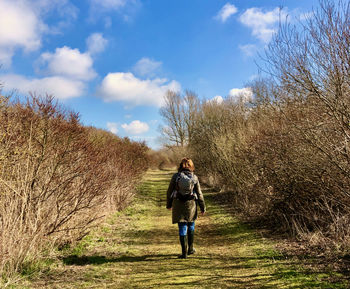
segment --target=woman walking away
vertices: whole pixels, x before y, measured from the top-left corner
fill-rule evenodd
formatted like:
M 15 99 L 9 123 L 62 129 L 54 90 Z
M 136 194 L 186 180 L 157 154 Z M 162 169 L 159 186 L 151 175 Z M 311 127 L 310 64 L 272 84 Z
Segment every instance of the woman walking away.
M 187 255 L 194 254 L 195 250 L 193 247 L 195 223 L 197 216 L 197 204 L 199 205 L 201 213 L 205 214 L 205 204 L 203 196 L 197 176 L 194 173 L 194 165 L 192 160 L 188 158 L 183 158 L 178 168 L 178 172 L 173 175 L 167 191 L 167 209 L 172 210 L 172 222 L 173 224 L 177 223 L 179 228 L 180 241 L 182 249 L 182 253 L 178 258 L 187 258 Z

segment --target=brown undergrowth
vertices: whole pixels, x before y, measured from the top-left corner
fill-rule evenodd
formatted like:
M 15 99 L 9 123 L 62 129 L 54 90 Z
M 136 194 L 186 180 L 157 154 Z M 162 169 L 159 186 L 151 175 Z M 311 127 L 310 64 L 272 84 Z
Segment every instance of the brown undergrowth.
M 276 250 L 281 254 L 287 258 L 293 258 L 298 260 L 298 262 L 303 263 L 308 270 L 316 272 L 326 272 L 328 271 L 337 272 L 345 276 L 350 276 L 350 255 L 343 252 L 335 251 L 330 250 L 329 245 L 321 247 L 313 244 L 304 240 L 299 240 L 289 234 L 277 230 L 269 225 L 269 219 L 252 220 L 251 218 L 247 218 L 247 214 L 241 212 L 235 208 L 230 200 L 232 192 L 218 192 L 213 195 L 214 201 L 224 208 L 226 212 L 235 217 L 238 217 L 243 224 L 257 232 L 259 235 L 272 241 Z M 317 239 L 316 244 L 321 243 Z
M 51 97 L 44 98 L 33 96 L 21 102 L 0 96 L 0 286 L 5 287 L 39 268 L 41 263 L 48 259 L 56 247 L 63 247 L 82 238 L 110 212 L 124 208 L 132 198 L 138 181 L 147 168 L 146 146 L 142 143 L 136 143 L 126 139 L 122 139 L 106 131 L 84 126 L 80 123 L 78 114 L 66 110 Z

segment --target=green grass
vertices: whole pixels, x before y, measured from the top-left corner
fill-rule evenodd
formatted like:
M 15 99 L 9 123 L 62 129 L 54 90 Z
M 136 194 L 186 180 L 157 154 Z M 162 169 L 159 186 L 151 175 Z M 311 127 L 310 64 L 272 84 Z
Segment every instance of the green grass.
M 171 212 L 165 209 L 165 193 L 172 173 L 165 171 L 150 171 L 146 176 L 132 205 L 122 212 L 117 212 L 107 220 L 105 224 L 86 237 L 74 248 L 64 250 L 55 268 L 34 280 L 24 282 L 18 287 L 25 288 L 218 288 L 350 288 L 343 275 L 330 272 L 319 272 L 312 270 L 298 259 L 284 256 L 274 249 L 274 243 L 270 240 L 263 238 L 253 230 L 239 222 L 221 206 L 215 203 L 215 192 L 204 190 L 208 213 L 196 222 L 195 246 L 197 253 L 184 260 L 176 258 L 180 251 L 177 226 L 171 224 Z M 305 262 L 313 261 L 305 258 Z

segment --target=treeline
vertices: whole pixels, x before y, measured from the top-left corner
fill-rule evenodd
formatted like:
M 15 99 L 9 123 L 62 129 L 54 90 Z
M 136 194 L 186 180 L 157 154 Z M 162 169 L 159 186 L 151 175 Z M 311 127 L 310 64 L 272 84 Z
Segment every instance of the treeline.
M 253 93 L 253 100 L 247 103 L 243 97 L 239 99 L 228 98 L 221 103 L 214 101 L 201 102 L 193 93 L 188 92 L 183 96 L 169 91 L 166 98 L 166 105 L 161 112 L 168 125 L 163 132 L 176 146 L 185 143 L 184 147 L 195 161 L 198 172 L 215 186 L 229 192 L 227 202 L 246 218 L 263 221 L 271 227 L 302 239 L 323 249 L 330 248 L 343 251 L 350 249 L 350 43 L 350 3 L 340 2 L 336 5 L 330 1 L 323 1 L 319 10 L 315 11 L 301 28 L 290 24 L 282 25 L 266 52 L 265 65 L 268 77 L 259 79 L 249 84 Z
M 133 142 L 128 139 L 122 139 L 106 131 L 81 125 L 77 114 L 70 112 L 50 98 L 27 97 L 26 102 L 13 101 L 7 97 L 1 96 L 0 101 L 0 273 L 3 279 L 9 279 L 16 272 L 20 271 L 33 261 L 38 261 L 50 248 L 63 246 L 80 239 L 100 220 L 109 213 L 127 206 L 133 196 L 135 187 L 148 167 L 147 146 L 142 143 Z
M 151 169 L 168 170 L 172 170 L 177 169 L 179 161 L 180 160 L 184 157 L 184 150 L 180 147 L 175 147 L 171 146 L 173 147 L 164 147 L 160 149 L 156 150 L 149 150 L 148 152 L 149 164 L 149 168 Z

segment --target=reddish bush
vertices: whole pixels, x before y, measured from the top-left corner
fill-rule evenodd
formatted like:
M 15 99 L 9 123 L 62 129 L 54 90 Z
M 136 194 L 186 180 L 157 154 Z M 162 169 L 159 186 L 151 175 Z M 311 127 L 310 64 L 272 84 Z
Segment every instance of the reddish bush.
M 32 97 L 24 104 L 19 102 L 11 103 L 5 98 L 1 98 L 0 117 L 0 254 L 0 271 L 8 275 L 19 270 L 25 260 L 40 253 L 43 245 L 68 242 L 81 238 L 96 221 L 108 213 L 108 209 L 120 209 L 127 205 L 142 174 L 147 168 L 147 148 L 144 144 L 132 142 L 127 139 L 121 139 L 107 132 L 90 128 L 86 128 L 81 125 L 77 114 L 66 111 L 49 97 L 45 98 Z

